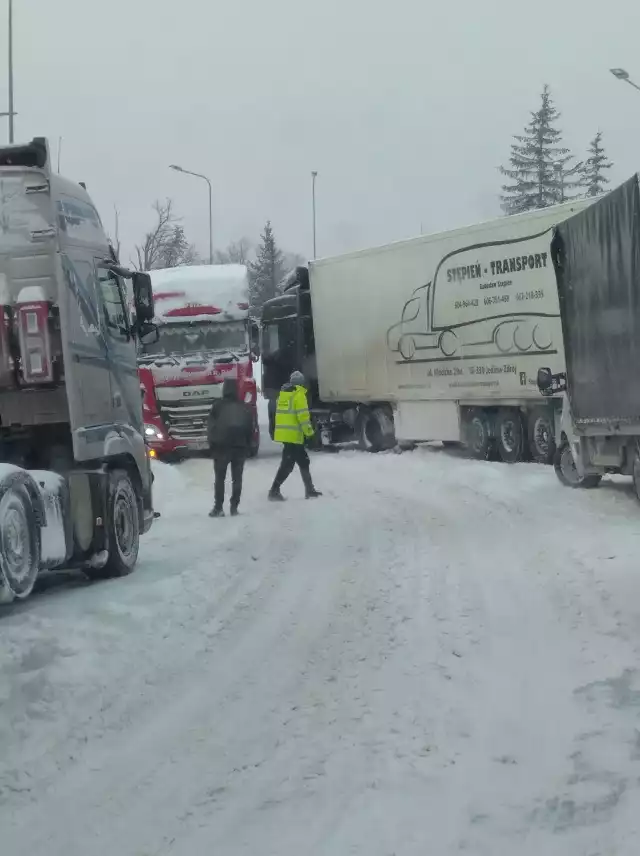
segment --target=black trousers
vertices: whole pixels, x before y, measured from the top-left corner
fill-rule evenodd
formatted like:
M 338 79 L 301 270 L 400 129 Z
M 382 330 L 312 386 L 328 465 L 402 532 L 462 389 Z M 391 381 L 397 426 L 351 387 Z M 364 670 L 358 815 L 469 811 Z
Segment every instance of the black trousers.
M 274 481 L 273 489 L 279 489 L 292 472 L 297 464 L 300 470 L 303 482 L 306 488 L 310 483 L 310 460 L 304 445 L 289 443 L 284 443 L 281 462 Z
M 237 508 L 241 497 L 243 477 L 243 472 L 246 456 L 246 452 L 242 449 L 229 449 L 214 451 L 214 474 L 215 478 L 214 495 L 214 504 L 216 508 L 222 508 L 225 495 L 225 482 L 228 468 L 231 468 L 232 491 L 230 504 L 232 508 Z

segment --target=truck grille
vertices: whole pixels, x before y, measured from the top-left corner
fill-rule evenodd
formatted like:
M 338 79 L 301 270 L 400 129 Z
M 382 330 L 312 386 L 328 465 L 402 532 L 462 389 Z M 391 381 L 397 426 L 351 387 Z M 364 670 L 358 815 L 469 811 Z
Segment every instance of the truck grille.
M 169 435 L 174 440 L 186 443 L 207 444 L 207 428 L 208 416 L 214 401 L 220 397 L 222 392 L 222 384 L 214 386 L 205 387 L 206 395 L 199 394 L 202 388 L 195 387 L 181 388 L 183 387 L 161 388 L 156 390 L 159 409 L 162 420 Z M 182 400 L 177 396 L 190 393 L 189 397 Z M 193 400 L 197 395 L 197 402 Z

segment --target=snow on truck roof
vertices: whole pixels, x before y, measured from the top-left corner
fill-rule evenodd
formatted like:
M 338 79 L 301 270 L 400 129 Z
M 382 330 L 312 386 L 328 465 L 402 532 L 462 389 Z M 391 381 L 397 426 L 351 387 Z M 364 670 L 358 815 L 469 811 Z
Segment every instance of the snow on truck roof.
M 234 264 L 228 265 L 210 265 L 184 266 L 150 271 L 155 302 L 156 322 L 165 323 L 191 321 L 211 321 L 215 315 L 218 320 L 244 320 L 248 315 L 248 275 L 246 266 Z

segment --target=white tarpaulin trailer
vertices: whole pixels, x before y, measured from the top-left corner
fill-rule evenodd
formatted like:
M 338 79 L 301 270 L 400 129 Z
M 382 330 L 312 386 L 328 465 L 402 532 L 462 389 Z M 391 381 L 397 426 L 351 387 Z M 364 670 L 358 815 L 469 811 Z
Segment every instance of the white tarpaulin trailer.
M 537 369 L 543 364 L 558 372 L 565 368 L 558 300 L 550 249 L 554 225 L 585 207 L 591 200 L 580 201 L 310 263 L 309 275 L 319 396 L 324 403 L 392 404 L 398 440 L 466 441 L 484 458 L 493 440 L 505 459 L 521 456 L 525 442 L 500 436 L 500 431 L 518 432 L 539 446 L 532 451 L 537 459 L 548 458 L 549 427 L 541 417 L 553 404 L 542 399 L 536 385 Z

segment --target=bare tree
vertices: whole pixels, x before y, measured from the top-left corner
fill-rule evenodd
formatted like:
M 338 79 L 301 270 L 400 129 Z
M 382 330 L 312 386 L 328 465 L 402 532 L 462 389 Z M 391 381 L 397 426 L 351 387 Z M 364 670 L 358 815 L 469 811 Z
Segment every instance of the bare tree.
M 214 255 L 214 260 L 215 264 L 238 264 L 249 265 L 253 258 L 254 252 L 252 241 L 244 237 L 237 241 L 233 241 L 227 246 L 225 250 L 217 250 Z
M 200 260 L 194 246 L 188 242 L 183 228 L 173 210 L 173 203 L 171 199 L 166 199 L 164 203 L 156 201 L 153 207 L 157 217 L 155 227 L 147 233 L 142 244 L 135 247 L 137 267 L 142 270 L 150 270 L 188 264 L 198 264 Z

